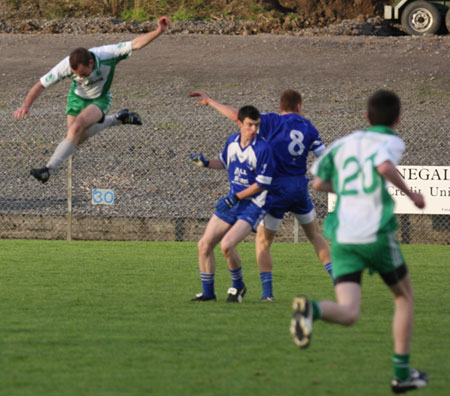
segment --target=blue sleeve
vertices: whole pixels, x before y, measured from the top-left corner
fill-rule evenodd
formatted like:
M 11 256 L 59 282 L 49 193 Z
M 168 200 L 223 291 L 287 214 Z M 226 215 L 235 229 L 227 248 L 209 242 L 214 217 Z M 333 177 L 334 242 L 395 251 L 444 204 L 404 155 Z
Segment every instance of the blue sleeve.
M 272 131 L 276 130 L 277 125 L 279 121 L 280 116 L 278 114 L 272 113 L 264 113 L 266 114 L 261 114 L 261 122 L 259 131 L 259 135 L 266 139 L 267 140 L 271 132 Z
M 309 127 L 312 139 L 311 137 L 311 142 L 309 148 L 309 150 L 313 152 L 317 157 L 325 151 L 325 146 L 322 141 L 318 131 L 315 127 L 315 126 L 310 123 Z

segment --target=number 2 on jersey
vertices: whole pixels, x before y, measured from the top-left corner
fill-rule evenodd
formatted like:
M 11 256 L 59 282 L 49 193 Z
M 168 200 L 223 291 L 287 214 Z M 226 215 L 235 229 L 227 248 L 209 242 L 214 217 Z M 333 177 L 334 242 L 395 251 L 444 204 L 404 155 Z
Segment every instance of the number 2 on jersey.
M 344 170 L 349 166 L 353 165 L 354 170 L 350 175 L 345 178 L 343 182 L 341 194 L 344 195 L 355 195 L 359 193 L 358 189 L 353 188 L 349 188 L 348 184 L 362 176 L 362 191 L 368 195 L 377 189 L 379 182 L 379 176 L 375 169 L 374 162 L 375 154 L 365 160 L 362 167 L 356 157 L 350 157 L 345 160 L 343 167 Z M 370 186 L 367 186 L 367 181 L 371 179 L 371 183 Z M 355 187 L 359 187 L 354 184 L 353 185 Z

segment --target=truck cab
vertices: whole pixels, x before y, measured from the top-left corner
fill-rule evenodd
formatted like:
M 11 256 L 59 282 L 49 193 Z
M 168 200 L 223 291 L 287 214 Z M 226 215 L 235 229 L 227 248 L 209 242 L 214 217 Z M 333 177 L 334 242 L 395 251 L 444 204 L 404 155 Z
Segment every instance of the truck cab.
M 450 0 L 432 0 L 428 1 L 422 0 L 395 0 L 395 5 L 386 5 L 384 8 L 384 18 L 387 20 L 400 21 L 404 30 L 411 35 L 416 35 L 433 34 L 437 33 L 445 21 L 446 27 L 450 31 Z

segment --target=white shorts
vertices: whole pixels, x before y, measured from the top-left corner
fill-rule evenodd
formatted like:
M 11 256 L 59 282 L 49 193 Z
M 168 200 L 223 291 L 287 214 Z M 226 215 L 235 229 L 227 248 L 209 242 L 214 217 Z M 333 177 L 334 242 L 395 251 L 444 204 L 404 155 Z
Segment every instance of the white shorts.
M 259 224 L 272 231 L 276 231 L 279 229 L 282 219 L 278 219 L 267 213 L 263 219 Z M 316 213 L 314 207 L 311 211 L 305 214 L 294 214 L 300 224 L 308 224 L 312 222 L 316 217 Z

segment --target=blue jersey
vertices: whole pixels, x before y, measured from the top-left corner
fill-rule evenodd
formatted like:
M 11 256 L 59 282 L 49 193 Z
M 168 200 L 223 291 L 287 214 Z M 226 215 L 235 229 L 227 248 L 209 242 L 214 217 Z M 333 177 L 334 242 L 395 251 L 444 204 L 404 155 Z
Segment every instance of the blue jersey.
M 263 138 L 258 135 L 243 149 L 240 144 L 240 133 L 232 135 L 228 138 L 224 148 L 219 158 L 224 166 L 228 171 L 228 175 L 230 182 L 230 193 L 235 194 L 243 190 L 256 183 L 265 190 L 251 197 L 252 202 L 259 207 L 265 207 L 267 204 L 267 189 L 270 187 L 275 166 L 271 147 Z
M 309 151 L 313 151 L 316 156 L 319 156 L 325 149 L 317 130 L 310 121 L 294 113 L 289 113 L 284 115 L 280 115 L 273 113 L 261 114 L 261 122 L 259 135 L 265 138 L 272 148 L 276 165 L 277 177 L 296 176 L 305 176 L 307 169 L 307 158 Z

